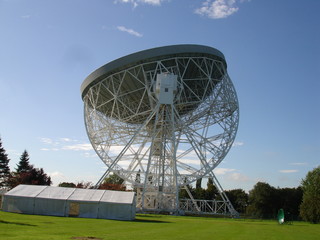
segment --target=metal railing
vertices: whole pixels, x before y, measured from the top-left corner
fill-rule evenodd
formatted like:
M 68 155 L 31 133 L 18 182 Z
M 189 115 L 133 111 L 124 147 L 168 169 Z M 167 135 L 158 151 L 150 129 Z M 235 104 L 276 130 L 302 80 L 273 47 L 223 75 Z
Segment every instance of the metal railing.
M 185 213 L 186 214 L 193 214 L 214 215 L 221 215 L 228 216 L 237 217 L 239 216 L 238 212 L 236 212 L 230 203 L 226 201 L 221 200 L 209 200 L 189 199 L 180 199 L 180 211 Z

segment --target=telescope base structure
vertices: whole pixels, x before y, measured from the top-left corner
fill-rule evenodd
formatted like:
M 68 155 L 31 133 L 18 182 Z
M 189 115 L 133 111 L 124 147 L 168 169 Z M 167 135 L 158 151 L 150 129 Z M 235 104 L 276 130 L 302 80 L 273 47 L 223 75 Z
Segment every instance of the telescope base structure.
M 210 176 L 220 195 L 221 200 L 210 200 L 194 199 L 189 191 L 187 186 L 184 186 L 189 195 L 190 199 L 180 199 L 179 212 L 180 210 L 181 215 L 216 215 L 229 216 L 237 218 L 239 217 L 239 213 L 235 210 L 232 204 L 225 193 L 213 172 Z
M 136 207 L 137 213 L 160 213 L 164 214 L 185 215 L 213 215 L 230 216 L 235 218 L 239 218 L 239 213 L 235 210 L 232 204 L 228 198 L 213 172 L 210 175 L 214 185 L 218 191 L 220 196 L 220 200 L 212 200 L 194 199 L 187 185 L 182 188 L 186 190 L 190 198 L 178 199 L 178 205 L 176 205 L 177 201 L 176 194 L 162 192 L 160 191 L 144 191 L 143 188 L 135 188 L 136 194 Z M 94 187 L 97 188 L 102 182 L 109 172 L 108 170 Z

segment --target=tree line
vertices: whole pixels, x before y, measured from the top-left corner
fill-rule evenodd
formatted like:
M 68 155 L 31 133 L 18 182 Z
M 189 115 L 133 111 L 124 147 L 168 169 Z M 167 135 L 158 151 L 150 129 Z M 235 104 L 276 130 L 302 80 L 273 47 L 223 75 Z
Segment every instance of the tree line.
M 301 185 L 296 188 L 276 188 L 264 182 L 259 182 L 255 184 L 252 190 L 247 193 L 242 189 L 237 189 L 229 190 L 224 192 L 227 196 L 234 207 L 242 216 L 267 219 L 276 218 L 279 209 L 283 209 L 286 215 L 286 220 L 300 220 L 300 219 L 314 223 L 320 223 L 320 166 L 307 173 L 309 174 L 302 180 Z M 18 163 L 14 171 L 10 171 L 9 164 L 10 159 L 2 146 L 2 142 L 0 137 L 0 189 L 9 190 L 20 184 L 45 185 L 52 185 L 51 178 L 46 174 L 42 168 L 36 168 L 29 163 L 29 153 L 25 150 L 22 154 Z M 189 185 L 188 187 L 194 199 L 213 200 L 221 200 L 220 193 L 214 184 L 212 179 L 208 178 L 206 189 L 201 187 L 202 179 L 197 180 L 195 187 Z M 98 188 L 103 189 L 122 191 L 126 191 L 126 187 L 123 180 L 115 174 L 111 174 L 105 178 Z M 76 183 L 68 182 L 62 182 L 57 186 L 64 187 L 87 188 L 94 188 L 95 186 L 89 182 L 80 182 Z M 189 198 L 188 192 L 184 189 L 180 189 L 179 198 Z
M 287 218 L 294 220 L 299 220 L 299 210 L 302 200 L 303 192 L 301 187 L 293 188 L 275 188 L 264 182 L 259 182 L 254 185 L 253 189 L 247 193 L 242 189 L 236 189 L 224 191 L 230 201 L 237 212 L 244 216 L 259 218 L 276 218 L 279 209 L 282 208 L 287 214 Z M 201 188 L 201 178 L 196 183 L 195 188 L 188 186 L 189 190 L 194 198 L 194 199 L 207 200 L 222 200 L 219 192 L 210 177 L 207 183 L 207 188 Z M 180 192 L 180 198 L 189 198 L 188 193 L 183 188 Z
M 43 185 L 51 185 L 52 183 L 51 178 L 44 172 L 43 168 L 37 168 L 29 162 L 29 155 L 27 151 L 28 150 L 24 150 L 16 167 L 13 172 L 10 169 L 9 164 L 10 160 L 5 150 L 2 145 L 2 141 L 0 137 L 0 189 L 9 190 L 15 187 L 20 184 Z

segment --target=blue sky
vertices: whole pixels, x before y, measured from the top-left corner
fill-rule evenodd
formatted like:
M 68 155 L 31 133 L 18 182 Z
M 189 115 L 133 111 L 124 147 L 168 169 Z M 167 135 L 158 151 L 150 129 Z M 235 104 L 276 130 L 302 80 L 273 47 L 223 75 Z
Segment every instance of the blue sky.
M 83 104 L 80 93 L 80 85 L 91 72 L 110 61 L 134 52 L 154 47 L 187 43 L 207 45 L 218 49 L 224 53 L 228 64 L 228 71 L 237 91 L 240 107 L 240 123 L 234 147 L 215 171 L 218 178 L 225 189 L 241 188 L 249 191 L 257 181 L 264 181 L 275 187 L 297 187 L 306 173 L 320 164 L 320 14 L 320 1 L 316 0 L 182 0 L 0 0 L 0 133 L 3 144 L 11 160 L 10 167 L 14 169 L 24 149 L 29 152 L 31 163 L 49 173 L 55 185 L 64 181 L 97 181 L 105 170 L 104 165 L 91 148 L 85 129 L 83 117 Z

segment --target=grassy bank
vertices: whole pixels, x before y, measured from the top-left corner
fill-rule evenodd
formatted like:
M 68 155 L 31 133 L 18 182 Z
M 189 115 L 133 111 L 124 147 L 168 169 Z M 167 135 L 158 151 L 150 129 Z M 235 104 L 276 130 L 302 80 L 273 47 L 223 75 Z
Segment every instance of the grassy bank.
M 317 239 L 320 235 L 320 226 L 302 222 L 294 222 L 290 225 L 279 225 L 274 221 L 245 220 L 239 219 L 221 219 L 198 217 L 165 216 L 161 215 L 137 215 L 136 221 L 119 221 L 99 219 L 68 218 L 62 217 L 53 217 L 8 213 L 0 211 L 0 238 L 4 240 L 9 239 L 15 240 L 40 239 L 44 240 L 53 239 L 83 239 L 124 240 L 142 239 L 146 240 L 169 239 L 201 239 L 205 240 L 216 239 L 242 239 L 247 240 L 254 239 L 265 240 L 279 239 L 284 240 L 288 239 L 292 240 L 297 239 L 312 240 Z

